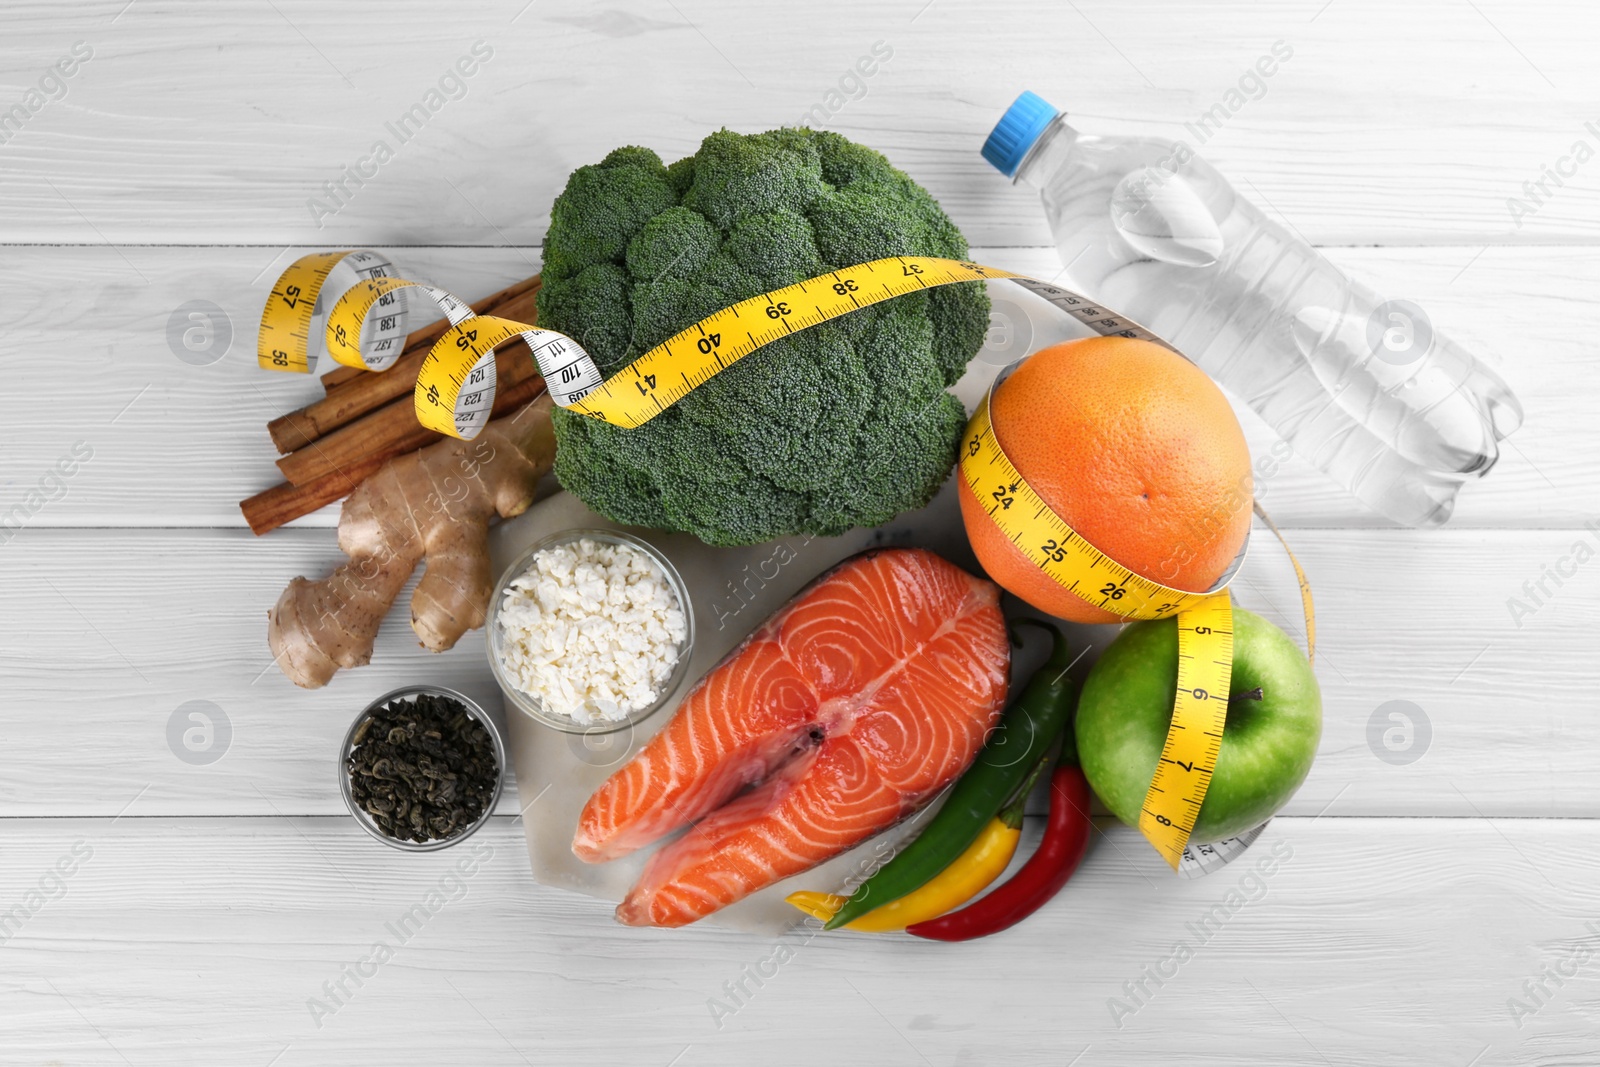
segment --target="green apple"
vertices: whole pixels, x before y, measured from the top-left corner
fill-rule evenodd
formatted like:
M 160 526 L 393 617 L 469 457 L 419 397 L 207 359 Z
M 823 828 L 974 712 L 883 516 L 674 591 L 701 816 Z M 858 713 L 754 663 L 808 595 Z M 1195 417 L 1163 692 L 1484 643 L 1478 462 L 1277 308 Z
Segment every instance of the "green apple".
M 1282 808 L 1306 778 L 1316 754 L 1321 731 L 1321 695 L 1309 661 L 1292 639 L 1270 622 L 1235 606 L 1233 610 L 1234 650 L 1229 708 L 1217 762 L 1191 837 L 1197 845 L 1232 837 L 1261 823 Z M 1095 793 L 1122 822 L 1136 827 L 1171 721 L 1176 689 L 1178 650 L 1176 618 L 1130 623 L 1094 665 L 1082 689 L 1074 730 L 1082 768 Z

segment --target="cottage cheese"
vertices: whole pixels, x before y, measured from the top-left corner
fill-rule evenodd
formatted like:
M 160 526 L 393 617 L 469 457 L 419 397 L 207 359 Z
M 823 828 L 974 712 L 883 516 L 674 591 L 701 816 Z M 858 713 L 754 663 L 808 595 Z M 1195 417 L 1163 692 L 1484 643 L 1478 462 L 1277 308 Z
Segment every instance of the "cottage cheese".
M 514 686 L 539 699 L 548 712 L 588 724 L 619 720 L 654 703 L 677 663 L 686 628 L 683 607 L 667 577 L 647 554 L 632 546 L 584 538 L 538 551 L 525 574 L 509 583 L 497 618 L 502 631 L 501 665 Z

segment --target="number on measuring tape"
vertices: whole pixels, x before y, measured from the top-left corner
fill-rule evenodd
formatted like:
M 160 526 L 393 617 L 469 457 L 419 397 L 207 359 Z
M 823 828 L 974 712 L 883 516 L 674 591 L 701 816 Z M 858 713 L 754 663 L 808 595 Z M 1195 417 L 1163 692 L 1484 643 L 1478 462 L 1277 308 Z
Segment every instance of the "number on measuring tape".
M 1188 879 L 1198 878 L 1219 870 L 1243 853 L 1259 838 L 1271 819 L 1240 835 L 1217 842 L 1198 845 L 1190 844 L 1185 847 L 1177 868 L 1179 875 Z

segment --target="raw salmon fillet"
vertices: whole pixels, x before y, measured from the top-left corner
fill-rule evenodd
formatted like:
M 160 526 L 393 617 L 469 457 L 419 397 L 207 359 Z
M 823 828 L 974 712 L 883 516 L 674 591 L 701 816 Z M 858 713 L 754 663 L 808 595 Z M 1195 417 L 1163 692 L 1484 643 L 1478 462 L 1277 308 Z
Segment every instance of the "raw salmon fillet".
M 638 883 L 616 910 L 621 923 L 645 926 L 682 926 L 846 850 L 912 813 L 970 764 L 1006 700 L 1009 651 L 996 588 L 926 550 L 895 548 L 856 555 L 813 582 L 700 681 L 668 724 L 591 796 L 580 817 L 572 849 L 583 861 L 600 862 L 627 854 L 688 825 L 690 829 L 651 858 Z

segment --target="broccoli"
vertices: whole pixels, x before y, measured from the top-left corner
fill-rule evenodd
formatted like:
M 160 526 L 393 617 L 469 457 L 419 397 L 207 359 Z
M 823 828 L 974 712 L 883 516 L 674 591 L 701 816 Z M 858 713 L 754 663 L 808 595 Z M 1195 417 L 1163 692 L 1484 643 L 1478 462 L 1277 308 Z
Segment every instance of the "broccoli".
M 949 474 L 966 418 L 962 404 L 948 393 L 982 343 L 990 303 L 981 283 L 962 283 L 907 295 L 782 338 L 745 357 L 644 426 L 630 430 L 556 410 L 558 480 L 592 509 L 620 523 L 690 532 L 712 545 L 744 545 L 800 533 L 831 536 L 925 505 Z M 830 132 L 784 128 L 755 136 L 720 131 L 706 138 L 697 153 L 668 167 L 649 149 L 628 146 L 574 172 L 552 209 L 538 301 L 539 323 L 576 338 L 609 376 L 644 352 L 726 305 L 839 268 L 900 253 L 966 258 L 969 246 L 931 196 L 878 153 Z

